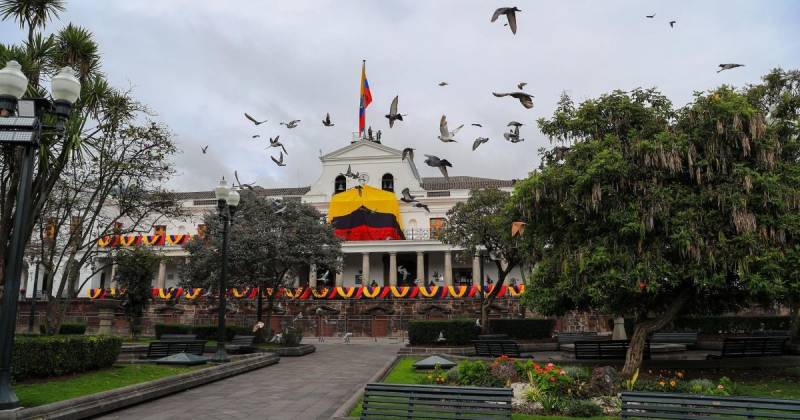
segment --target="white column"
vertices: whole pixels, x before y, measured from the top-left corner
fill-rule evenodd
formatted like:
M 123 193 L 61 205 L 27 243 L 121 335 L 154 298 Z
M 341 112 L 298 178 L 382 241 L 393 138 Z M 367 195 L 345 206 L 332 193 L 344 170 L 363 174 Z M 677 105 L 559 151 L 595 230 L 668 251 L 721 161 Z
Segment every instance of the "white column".
M 111 278 L 110 282 L 111 286 L 115 288 L 119 286 L 118 285 L 116 278 L 117 267 L 117 263 L 116 262 L 112 262 L 111 269 Z
M 452 251 L 445 251 L 444 258 L 444 279 L 446 285 L 453 285 L 452 270 Z
M 309 267 L 309 272 L 308 283 L 309 287 L 314 288 L 318 287 L 317 286 L 317 281 L 316 268 L 315 264 L 310 264 Z
M 623 317 L 615 317 L 613 323 L 614 321 L 614 327 L 612 333 L 612 340 L 626 340 L 627 336 L 625 328 L 624 319 Z
M 416 270 L 417 274 L 417 278 L 419 281 L 419 286 L 423 286 L 425 281 L 425 273 L 424 252 L 419 250 L 417 253 L 417 265 Z
M 162 259 L 159 263 L 158 275 L 157 279 L 157 283 L 156 287 L 161 288 L 165 288 L 166 276 L 166 264 L 165 260 Z
M 474 286 L 480 286 L 481 276 L 480 272 L 481 266 L 481 261 L 479 255 L 475 255 L 473 259 L 472 266 L 472 278 Z
M 370 274 L 370 262 L 369 260 L 370 254 L 365 251 L 362 255 L 362 286 L 369 286 L 372 280 Z
M 389 286 L 397 286 L 397 252 L 389 252 Z

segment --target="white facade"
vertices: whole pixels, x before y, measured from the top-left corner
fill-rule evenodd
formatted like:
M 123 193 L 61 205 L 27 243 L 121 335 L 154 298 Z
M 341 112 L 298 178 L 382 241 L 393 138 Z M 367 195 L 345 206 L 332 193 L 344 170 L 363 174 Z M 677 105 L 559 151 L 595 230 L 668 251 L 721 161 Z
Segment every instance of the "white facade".
M 403 160 L 401 151 L 378 143 L 367 141 L 355 141 L 349 145 L 320 157 L 321 171 L 319 178 L 311 186 L 296 188 L 257 189 L 263 196 L 287 199 L 298 199 L 313 206 L 323 214 L 327 213 L 330 201 L 335 192 L 336 179 L 349 168 L 363 176 L 361 180 L 346 179 L 348 190 L 362 182 L 379 189 L 388 189 L 381 183 L 385 175 L 391 175 L 394 191 L 399 200 L 401 191 L 406 188 L 422 203 L 429 207 L 431 212 L 400 202 L 400 222 L 405 234 L 406 240 L 356 241 L 343 242 L 343 262 L 341 274 L 330 274 L 328 285 L 352 286 L 362 284 L 394 285 L 431 283 L 440 284 L 480 284 L 480 264 L 477 259 L 465 261 L 460 257 L 460 249 L 444 244 L 436 239 L 437 226 L 446 216 L 447 211 L 457 203 L 467 199 L 471 189 L 493 187 L 508 191 L 512 190 L 513 181 L 459 176 L 426 178 L 420 177 L 413 160 Z M 196 234 L 205 214 L 210 211 L 216 212 L 216 202 L 212 191 L 179 193 L 179 197 L 189 215 L 177 220 L 159 220 L 158 224 L 166 226 L 167 234 Z M 180 282 L 177 265 L 187 254 L 183 247 L 166 245 L 155 248 L 166 257 L 153 281 L 153 287 L 174 287 Z M 110 265 L 94 276 L 81 291 L 80 295 L 86 296 L 89 288 L 111 287 L 115 268 Z M 317 279 L 316 272 L 309 267 L 295 279 L 296 285 L 323 286 Z M 487 259 L 483 269 L 485 282 L 497 279 L 496 265 Z M 34 267 L 30 267 L 27 284 L 27 296 L 32 295 Z M 522 279 L 516 268 L 508 277 L 510 281 Z M 404 268 L 410 273 L 405 280 L 398 271 Z M 369 274 L 365 282 L 359 276 L 366 270 Z M 105 262 L 101 251 L 97 264 Z M 86 267 L 84 275 L 88 275 L 92 268 Z

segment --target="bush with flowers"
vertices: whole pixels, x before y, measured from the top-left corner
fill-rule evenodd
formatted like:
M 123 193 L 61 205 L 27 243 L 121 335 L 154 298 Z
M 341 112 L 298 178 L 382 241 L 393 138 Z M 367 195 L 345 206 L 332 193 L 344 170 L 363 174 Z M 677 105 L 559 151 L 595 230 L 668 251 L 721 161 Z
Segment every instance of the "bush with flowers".
M 512 382 L 519 382 L 519 374 L 516 365 L 515 360 L 505 355 L 502 355 L 494 360 L 489 367 L 489 374 L 505 386 L 509 387 Z
M 709 395 L 726 396 L 731 395 L 734 391 L 734 384 L 728 377 L 722 377 L 716 382 L 709 379 L 700 379 L 686 380 L 684 371 L 679 370 L 662 370 L 655 373 L 651 372 L 649 373 L 656 375 L 655 380 L 649 380 L 641 381 L 635 386 L 635 390 L 644 391 L 679 392 Z
M 425 384 L 430 384 L 443 385 L 448 382 L 448 372 L 442 369 L 439 364 L 436 364 L 433 371 L 430 372 L 426 375 L 420 379 L 420 383 Z

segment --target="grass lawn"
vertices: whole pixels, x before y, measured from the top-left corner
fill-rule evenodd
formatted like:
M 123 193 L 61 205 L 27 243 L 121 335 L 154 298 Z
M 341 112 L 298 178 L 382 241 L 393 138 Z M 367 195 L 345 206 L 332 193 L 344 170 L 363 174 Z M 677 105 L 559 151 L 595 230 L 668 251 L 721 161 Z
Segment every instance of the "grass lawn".
M 33 382 L 16 384 L 14 388 L 22 406 L 27 407 L 37 406 L 127 386 L 187 372 L 197 368 L 187 367 L 179 367 L 144 364 L 142 365 L 125 365 L 115 366 L 111 368 L 62 378 L 49 378 L 44 382 Z

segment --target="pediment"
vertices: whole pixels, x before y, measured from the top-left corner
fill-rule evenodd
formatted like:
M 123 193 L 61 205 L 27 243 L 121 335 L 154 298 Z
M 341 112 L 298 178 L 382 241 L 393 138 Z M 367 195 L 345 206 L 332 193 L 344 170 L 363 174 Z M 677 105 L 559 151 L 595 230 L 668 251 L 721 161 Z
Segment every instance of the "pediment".
M 322 162 L 371 158 L 398 158 L 402 157 L 402 152 L 398 150 L 382 144 L 366 141 L 357 141 L 343 148 L 334 151 L 325 155 L 320 158 Z

